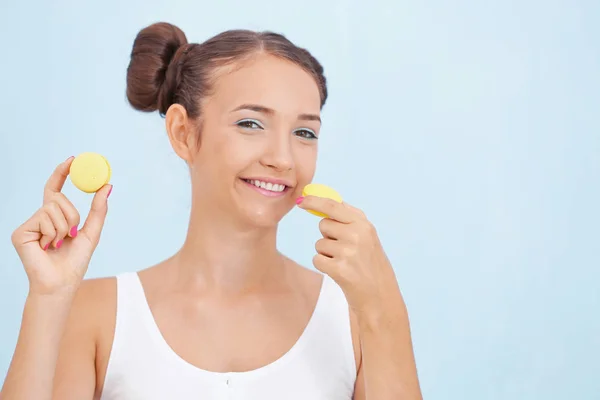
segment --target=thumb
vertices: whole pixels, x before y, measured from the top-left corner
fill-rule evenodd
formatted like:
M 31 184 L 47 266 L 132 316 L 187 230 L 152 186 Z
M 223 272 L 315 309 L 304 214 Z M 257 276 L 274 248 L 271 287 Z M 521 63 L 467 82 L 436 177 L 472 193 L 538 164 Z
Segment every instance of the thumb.
M 89 214 L 80 232 L 88 238 L 95 247 L 97 245 L 102 231 L 107 213 L 108 207 L 107 201 L 113 187 L 112 185 L 106 185 L 98 191 L 93 198 Z

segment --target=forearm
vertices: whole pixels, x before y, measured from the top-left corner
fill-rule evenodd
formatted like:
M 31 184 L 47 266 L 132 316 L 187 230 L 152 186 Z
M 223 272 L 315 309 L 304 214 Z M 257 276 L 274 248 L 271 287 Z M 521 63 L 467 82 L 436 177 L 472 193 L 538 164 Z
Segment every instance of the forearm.
M 22 322 L 16 349 L 0 395 L 0 400 L 40 400 L 51 399 L 53 382 L 61 339 L 67 321 L 72 299 L 72 295 L 55 296 L 30 294 L 27 298 L 24 309 Z
M 413 400 L 422 399 L 418 380 L 407 311 L 403 300 L 399 292 L 386 305 L 384 309 L 358 317 L 362 351 L 362 366 L 367 400 Z

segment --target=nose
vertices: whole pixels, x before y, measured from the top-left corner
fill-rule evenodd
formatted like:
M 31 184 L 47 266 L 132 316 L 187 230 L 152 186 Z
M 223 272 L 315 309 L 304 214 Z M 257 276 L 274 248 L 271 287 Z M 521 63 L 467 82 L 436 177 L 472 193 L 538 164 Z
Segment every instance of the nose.
M 283 172 L 288 171 L 294 168 L 294 160 L 293 156 L 291 135 L 286 132 L 278 132 L 275 134 L 270 136 L 268 140 L 268 144 L 261 161 L 262 164 L 270 168 Z

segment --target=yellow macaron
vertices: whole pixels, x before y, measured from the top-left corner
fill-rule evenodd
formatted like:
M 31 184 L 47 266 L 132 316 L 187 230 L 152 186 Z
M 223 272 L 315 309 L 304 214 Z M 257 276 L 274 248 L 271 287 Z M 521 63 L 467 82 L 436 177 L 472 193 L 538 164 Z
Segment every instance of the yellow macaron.
M 73 160 L 70 169 L 70 178 L 73 184 L 79 189 L 87 193 L 93 193 L 97 191 L 109 182 L 111 177 L 111 167 L 107 160 L 102 155 L 95 153 L 87 152 L 79 155 Z
M 312 183 L 304 187 L 302 191 L 302 196 L 314 196 L 323 198 L 327 198 L 335 201 L 342 204 L 342 197 L 338 192 L 331 188 L 327 186 L 322 184 Z M 328 218 L 326 214 L 312 210 L 305 210 L 310 213 L 319 217 Z

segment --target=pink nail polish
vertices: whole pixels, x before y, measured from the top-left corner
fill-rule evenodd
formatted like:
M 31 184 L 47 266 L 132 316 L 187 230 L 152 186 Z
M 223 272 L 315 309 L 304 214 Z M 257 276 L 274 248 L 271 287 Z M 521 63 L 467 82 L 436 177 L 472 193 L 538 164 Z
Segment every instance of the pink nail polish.
M 75 237 L 77 236 L 78 232 L 78 226 L 73 226 L 70 231 L 70 236 L 74 238 Z
M 107 199 L 109 197 L 112 192 L 113 186 L 111 186 L 107 195 Z
M 59 249 L 63 243 L 63 240 L 59 240 L 56 245 L 56 248 Z
M 50 244 L 51 243 L 49 243 L 45 245 L 43 249 L 45 251 L 49 248 Z
M 296 204 L 298 205 L 301 204 L 304 199 L 304 197 L 300 196 L 302 197 L 298 197 L 296 200 Z

